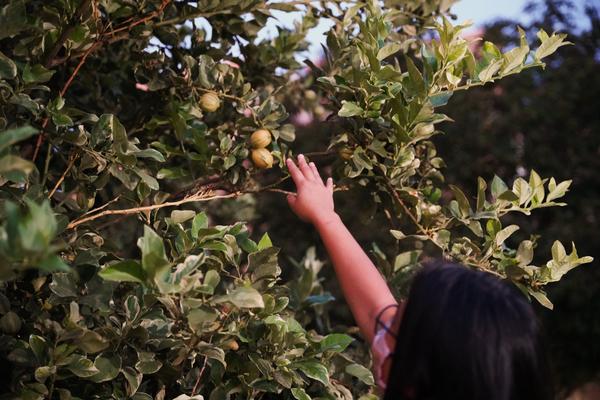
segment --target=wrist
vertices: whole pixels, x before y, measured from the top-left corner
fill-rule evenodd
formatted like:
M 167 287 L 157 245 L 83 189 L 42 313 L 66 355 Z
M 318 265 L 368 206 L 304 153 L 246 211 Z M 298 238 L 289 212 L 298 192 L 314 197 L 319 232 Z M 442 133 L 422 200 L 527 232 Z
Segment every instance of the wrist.
M 320 215 L 316 218 L 313 224 L 317 230 L 321 230 L 329 225 L 337 223 L 341 223 L 341 219 L 337 213 L 334 212 L 336 211 L 330 211 L 332 212 L 326 214 Z

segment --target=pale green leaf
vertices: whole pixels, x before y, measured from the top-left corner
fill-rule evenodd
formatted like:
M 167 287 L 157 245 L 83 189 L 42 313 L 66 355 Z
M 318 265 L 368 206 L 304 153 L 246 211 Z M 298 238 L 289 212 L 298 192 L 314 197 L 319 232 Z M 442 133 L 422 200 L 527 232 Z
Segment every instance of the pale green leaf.
M 353 102 L 347 101 L 343 100 L 345 101 L 342 101 L 342 108 L 338 111 L 338 115 L 341 117 L 350 117 L 358 115 L 360 115 L 365 111 L 359 106 Z

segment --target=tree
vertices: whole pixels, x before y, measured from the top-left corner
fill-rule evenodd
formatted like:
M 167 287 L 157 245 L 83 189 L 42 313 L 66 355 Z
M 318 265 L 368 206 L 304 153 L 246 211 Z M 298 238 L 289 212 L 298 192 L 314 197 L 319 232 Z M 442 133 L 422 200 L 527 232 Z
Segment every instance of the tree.
M 301 278 L 283 285 L 276 249 L 267 234 L 256 242 L 245 223 L 213 224 L 207 213 L 226 200 L 279 191 L 289 175 L 282 168 L 284 157 L 291 156 L 295 134 L 286 109 L 309 101 L 331 111 L 331 121 L 338 126 L 327 148 L 340 179 L 339 192 L 353 187 L 368 197 L 372 209 L 386 215 L 394 242 L 409 249 L 388 262 L 383 252 L 378 253 L 383 273 L 396 285 L 427 256 L 444 256 L 508 279 L 545 306 L 552 307 L 542 288 L 577 266 L 592 261 L 555 241 L 550 262 L 533 266 L 534 239 L 523 240 L 511 249 L 506 242 L 519 226 L 502 224 L 508 215 L 559 205 L 571 182 L 543 179 L 532 170 L 528 180 L 517 178 L 511 188 L 498 177 L 479 181 L 475 203 L 456 186 L 450 186 L 455 198 L 446 204 L 442 198 L 443 164 L 431 139 L 438 132 L 436 125 L 450 118 L 436 111 L 455 93 L 542 65 L 542 60 L 565 44 L 565 35 L 538 31 L 539 45 L 533 52 L 523 31 L 517 47 L 504 52 L 488 41 L 476 53 L 446 17 L 452 2 L 391 1 L 366 3 L 246 0 L 185 2 L 168 0 L 139 2 L 11 0 L 0 8 L 1 133 L 0 137 L 3 215 L 0 237 L 2 351 L 9 367 L 2 386 L 21 398 L 178 398 L 351 398 L 353 394 L 372 398 L 373 380 L 361 345 L 344 353 L 353 340 L 348 334 L 330 332 L 320 306 L 330 300 L 317 278 L 321 265 L 311 250 L 297 266 Z M 310 79 L 292 79 L 306 73 L 296 58 L 306 48 L 305 33 L 322 18 L 335 24 L 327 36 L 326 63 L 320 67 L 308 61 Z M 294 29 L 280 29 L 272 40 L 257 41 L 257 34 L 275 11 L 302 14 Z

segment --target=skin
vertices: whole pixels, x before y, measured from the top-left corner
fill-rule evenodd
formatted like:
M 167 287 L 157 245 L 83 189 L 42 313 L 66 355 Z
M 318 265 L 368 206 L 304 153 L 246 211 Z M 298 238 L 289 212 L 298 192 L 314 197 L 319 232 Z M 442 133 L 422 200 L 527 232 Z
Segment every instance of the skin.
M 370 344 L 373 340 L 375 331 L 375 318 L 382 309 L 391 304 L 398 304 L 386 283 L 372 262 L 348 230 L 334 209 L 333 192 L 333 181 L 330 177 L 324 183 L 314 163 L 307 163 L 303 155 L 299 155 L 296 163 L 291 159 L 287 159 L 286 163 L 297 189 L 296 193 L 287 197 L 290 207 L 300 219 L 313 225 L 317 230 L 327 250 L 346 300 L 363 336 Z M 381 320 L 397 332 L 402 308 L 402 304 L 396 318 L 396 308 L 390 308 L 382 314 Z M 389 367 L 389 360 L 384 366 L 384 380 L 386 380 Z M 388 344 L 393 350 L 394 340 L 388 335 Z

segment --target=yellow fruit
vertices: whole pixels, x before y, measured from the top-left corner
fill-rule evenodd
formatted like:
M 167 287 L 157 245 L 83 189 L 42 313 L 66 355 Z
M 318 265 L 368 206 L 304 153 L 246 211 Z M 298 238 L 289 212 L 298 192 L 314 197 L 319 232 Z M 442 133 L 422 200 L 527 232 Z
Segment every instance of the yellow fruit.
M 251 158 L 255 166 L 260 169 L 264 169 L 271 168 L 273 164 L 273 156 L 267 149 L 261 148 L 252 150 Z
M 305 98 L 310 101 L 317 99 L 317 95 L 315 91 L 309 89 L 304 92 L 304 94 Z
M 433 133 L 435 129 L 434 125 L 432 124 L 424 124 L 418 126 L 416 131 L 417 135 L 422 136 L 428 135 Z
M 233 351 L 237 351 L 239 349 L 239 345 L 236 340 L 232 339 L 227 341 L 223 344 L 223 348 L 226 349 L 228 349 Z
M 200 99 L 199 104 L 202 110 L 206 112 L 215 112 L 220 106 L 220 100 L 217 94 L 210 92 L 202 95 Z
M 348 147 L 341 147 L 338 151 L 338 153 L 339 157 L 345 160 L 349 160 L 352 158 L 353 154 L 353 150 Z
M 45 310 L 50 310 L 54 307 L 53 306 L 52 304 L 47 301 L 49 300 L 45 300 L 42 305 L 42 308 Z
M 262 148 L 266 148 L 271 142 L 271 134 L 268 130 L 264 129 L 259 129 L 251 134 L 250 141 L 252 148 L 257 149 Z
M 316 116 L 320 117 L 325 114 L 326 110 L 323 106 L 319 105 L 317 105 L 314 109 L 313 111 Z

